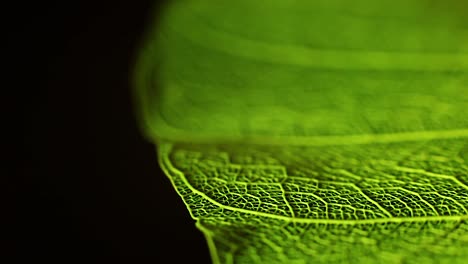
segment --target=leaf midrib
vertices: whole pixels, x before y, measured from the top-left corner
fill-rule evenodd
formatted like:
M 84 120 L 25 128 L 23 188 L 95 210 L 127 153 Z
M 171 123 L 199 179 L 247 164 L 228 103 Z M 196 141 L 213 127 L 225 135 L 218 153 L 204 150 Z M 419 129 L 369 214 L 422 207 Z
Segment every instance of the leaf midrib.
M 468 129 L 437 130 L 427 131 L 402 132 L 396 133 L 368 134 L 355 135 L 337 136 L 271 136 L 239 136 L 238 139 L 234 138 L 230 139 L 207 135 L 208 136 L 197 136 L 170 126 L 165 124 L 164 128 L 169 129 L 172 135 L 176 134 L 176 138 L 167 139 L 170 141 L 184 142 L 184 140 L 190 139 L 190 142 L 202 143 L 207 142 L 211 143 L 215 142 L 234 143 L 240 142 L 253 145 L 267 145 L 280 146 L 284 145 L 291 146 L 334 146 L 349 145 L 372 144 L 381 143 L 381 144 L 397 142 L 418 141 L 425 141 L 437 139 L 464 138 L 468 138 Z M 156 137 L 159 142 L 163 143 L 165 138 Z
M 218 31 L 207 28 L 198 28 L 196 31 L 182 32 L 174 27 L 168 27 L 169 29 L 186 38 L 197 45 L 206 46 L 206 43 L 221 43 L 224 45 L 213 45 L 208 48 L 236 56 L 258 60 L 291 65 L 299 65 L 309 67 L 316 67 L 332 69 L 362 69 L 385 70 L 396 69 L 400 70 L 451 71 L 455 69 L 464 70 L 468 69 L 468 54 L 460 52 L 458 53 L 446 53 L 398 52 L 366 51 L 335 50 L 313 49 L 301 46 L 287 45 L 279 45 L 246 39 L 231 35 L 225 32 Z

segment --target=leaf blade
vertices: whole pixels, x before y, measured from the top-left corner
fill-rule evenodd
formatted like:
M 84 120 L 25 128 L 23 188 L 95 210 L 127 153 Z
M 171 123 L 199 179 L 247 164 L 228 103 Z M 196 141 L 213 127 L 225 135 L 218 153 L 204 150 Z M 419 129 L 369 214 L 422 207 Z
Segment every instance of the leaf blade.
M 159 162 L 206 238 L 215 263 L 349 263 L 359 262 L 412 263 L 462 263 L 467 258 L 468 176 L 466 152 L 468 132 L 468 120 L 465 113 L 468 108 L 468 21 L 453 2 L 444 6 L 421 0 L 381 2 L 362 0 L 350 4 L 346 1 L 243 1 L 214 3 L 199 1 L 174 3 L 163 20 L 162 25 L 143 51 L 137 79 L 144 126 L 148 135 L 158 144 Z M 161 88 L 154 96 L 155 84 Z M 155 62 L 161 63 L 156 72 Z

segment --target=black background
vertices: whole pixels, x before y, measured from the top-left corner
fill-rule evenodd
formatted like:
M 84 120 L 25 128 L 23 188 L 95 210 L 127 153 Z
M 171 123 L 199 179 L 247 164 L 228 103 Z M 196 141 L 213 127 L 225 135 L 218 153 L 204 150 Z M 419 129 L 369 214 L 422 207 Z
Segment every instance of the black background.
M 209 253 L 203 236 L 195 227 L 182 201 L 158 165 L 154 145 L 144 139 L 138 128 L 131 96 L 131 73 L 143 34 L 156 14 L 163 12 L 165 2 L 139 0 L 135 1 L 90 2 L 82 1 L 53 1 L 19 5 L 7 11 L 14 13 L 14 21 L 18 26 L 9 39 L 11 45 L 20 50 L 22 57 L 10 66 L 20 71 L 20 77 L 16 81 L 29 89 L 19 89 L 24 105 L 24 135 L 23 146 L 27 150 L 21 166 L 24 177 L 18 188 L 15 223 L 19 227 L 14 234 L 16 252 L 22 255 L 64 255 L 72 259 L 81 255 L 136 256 L 148 256 L 157 263 L 185 263 L 191 261 L 198 263 L 210 263 Z

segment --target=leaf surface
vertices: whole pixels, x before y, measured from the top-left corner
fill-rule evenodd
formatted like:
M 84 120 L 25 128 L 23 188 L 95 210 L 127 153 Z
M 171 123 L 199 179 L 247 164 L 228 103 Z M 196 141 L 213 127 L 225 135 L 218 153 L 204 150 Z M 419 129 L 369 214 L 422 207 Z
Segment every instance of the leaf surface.
M 215 263 L 297 263 L 360 263 L 464 263 L 468 257 L 468 163 L 460 156 L 462 147 L 468 143 L 463 139 L 450 139 L 419 142 L 325 146 L 279 146 L 164 144 L 159 145 L 160 163 L 187 205 L 198 226 L 206 235 Z
M 468 45 L 468 21 L 465 15 L 468 6 L 461 1 L 449 1 L 444 4 L 425 0 L 361 1 L 253 1 L 176 1 L 169 5 L 162 19 L 150 34 L 142 51 L 136 74 L 138 102 L 143 129 L 158 146 L 160 164 L 187 206 L 198 227 L 206 236 L 214 263 L 463 263 L 468 257 Z

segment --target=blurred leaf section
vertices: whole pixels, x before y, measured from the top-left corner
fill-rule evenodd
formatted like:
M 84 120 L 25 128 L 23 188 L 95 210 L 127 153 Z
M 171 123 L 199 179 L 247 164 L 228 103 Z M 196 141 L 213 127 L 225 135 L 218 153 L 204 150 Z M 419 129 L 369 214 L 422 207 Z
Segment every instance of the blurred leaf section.
M 275 0 L 201 1 L 172 1 L 161 19 L 149 32 L 136 69 L 136 96 L 145 133 L 158 145 L 160 163 L 207 239 L 214 263 L 463 263 L 468 257 L 468 139 L 468 1 L 407 0 L 381 1 L 360 0 L 286 1 Z
M 245 140 L 261 138 L 266 141 L 270 138 L 400 133 L 430 130 L 453 130 L 466 129 L 468 122 L 466 115 L 468 75 L 468 20 L 458 11 L 456 2 L 443 4 L 420 0 L 402 1 L 252 1 L 175 1 L 169 6 L 159 26 L 155 28 L 142 52 L 142 58 L 138 70 L 139 94 L 147 132 L 153 139 L 186 140 Z M 152 91 L 159 88 L 157 95 Z

